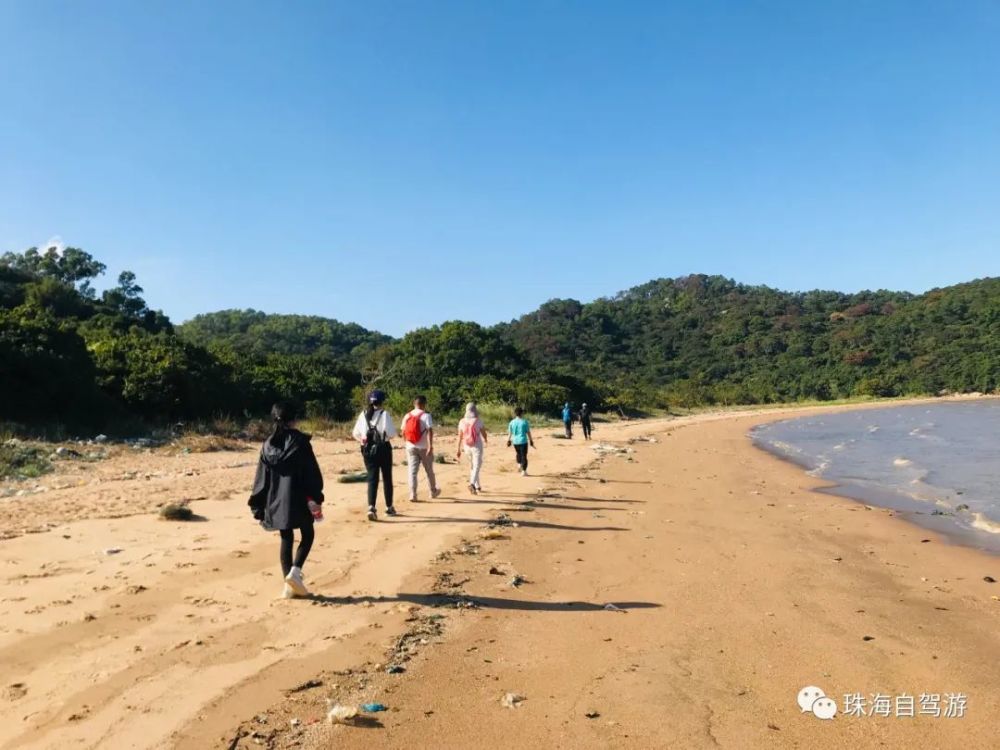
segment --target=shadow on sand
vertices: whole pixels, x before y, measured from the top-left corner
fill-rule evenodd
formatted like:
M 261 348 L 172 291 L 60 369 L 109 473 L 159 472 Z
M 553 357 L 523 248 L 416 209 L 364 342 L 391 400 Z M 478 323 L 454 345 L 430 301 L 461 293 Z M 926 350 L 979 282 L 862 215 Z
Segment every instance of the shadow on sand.
M 410 593 L 405 592 L 390 596 L 345 596 L 341 597 L 313 594 L 302 600 L 332 604 L 347 605 L 359 605 L 369 602 L 374 603 L 408 603 L 431 607 L 437 607 L 453 605 L 457 602 L 473 602 L 481 608 L 524 611 L 563 612 L 592 612 L 605 610 L 606 603 L 597 603 L 574 601 L 558 602 L 505 598 L 470 594 L 455 595 L 427 593 Z M 663 606 L 658 603 L 648 602 L 616 601 L 610 603 L 620 610 L 654 609 Z
M 514 519 L 519 528 L 532 528 L 575 531 L 613 531 L 620 532 L 633 530 L 629 528 L 613 526 L 580 526 L 533 521 L 518 518 Z M 481 526 L 485 526 L 490 523 L 490 519 L 482 519 L 443 517 L 429 517 L 409 516 L 404 513 L 398 512 L 393 518 L 393 523 L 454 523 L 475 524 Z

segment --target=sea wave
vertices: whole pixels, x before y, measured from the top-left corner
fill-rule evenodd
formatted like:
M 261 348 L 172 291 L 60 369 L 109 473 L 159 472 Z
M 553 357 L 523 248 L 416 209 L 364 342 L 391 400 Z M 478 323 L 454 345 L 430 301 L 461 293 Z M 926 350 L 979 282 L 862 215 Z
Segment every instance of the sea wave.
M 971 523 L 972 527 L 985 532 L 993 534 L 1000 534 L 1000 524 L 984 515 L 983 513 L 976 512 L 971 514 L 973 519 Z

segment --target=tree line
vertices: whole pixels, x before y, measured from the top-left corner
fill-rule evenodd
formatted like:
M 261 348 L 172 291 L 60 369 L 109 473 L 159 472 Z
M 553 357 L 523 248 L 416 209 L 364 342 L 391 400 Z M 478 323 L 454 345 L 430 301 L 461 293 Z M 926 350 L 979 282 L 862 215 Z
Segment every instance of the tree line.
M 705 275 L 657 280 L 588 304 L 569 299 L 553 300 L 515 321 L 490 327 L 459 320 L 419 329 L 397 339 L 358 326 L 315 316 L 271 315 L 252 310 L 227 310 L 201 315 L 176 327 L 163 313 L 149 308 L 134 273 L 121 272 L 116 285 L 98 295 L 93 285 L 107 267 L 79 248 L 29 250 L 0 257 L 0 420 L 28 427 L 56 423 L 75 429 L 106 429 L 115 425 L 138 426 L 227 415 L 255 418 L 265 413 L 275 399 L 299 402 L 310 416 L 347 420 L 367 389 L 377 385 L 392 394 L 391 406 L 401 410 L 417 390 L 426 394 L 439 412 L 457 411 L 465 400 L 521 405 L 531 411 L 553 411 L 566 400 L 624 411 L 717 404 L 740 404 L 997 390 L 1000 370 L 1000 279 L 982 279 L 917 295 L 889 291 L 792 293 Z

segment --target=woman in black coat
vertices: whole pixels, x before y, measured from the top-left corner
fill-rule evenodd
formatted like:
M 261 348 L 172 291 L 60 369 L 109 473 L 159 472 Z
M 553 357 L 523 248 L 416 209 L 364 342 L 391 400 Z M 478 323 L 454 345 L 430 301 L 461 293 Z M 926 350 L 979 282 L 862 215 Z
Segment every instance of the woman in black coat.
M 314 540 L 314 505 L 316 516 L 321 517 L 320 507 L 323 502 L 323 479 L 309 437 L 295 428 L 296 413 L 291 405 L 280 403 L 273 406 L 271 414 L 274 421 L 274 430 L 262 446 L 258 467 L 249 502 L 254 516 L 266 530 L 279 530 L 281 538 L 280 561 L 285 582 L 284 597 L 305 596 L 309 593 L 303 582 L 302 569 Z M 299 529 L 301 538 L 293 560 L 294 529 Z

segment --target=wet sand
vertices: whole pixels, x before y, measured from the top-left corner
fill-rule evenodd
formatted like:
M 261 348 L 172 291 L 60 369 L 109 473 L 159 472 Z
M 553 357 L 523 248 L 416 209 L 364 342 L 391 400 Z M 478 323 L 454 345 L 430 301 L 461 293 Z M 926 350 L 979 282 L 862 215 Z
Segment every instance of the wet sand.
M 598 427 L 594 437 L 630 452 L 599 455 L 581 441 L 558 441 L 543 431 L 528 479 L 518 477 L 507 449 L 490 450 L 479 498 L 462 491 L 463 469 L 441 466 L 445 494 L 435 503 L 400 504 L 402 518 L 372 525 L 363 520 L 363 485 L 330 485 L 326 515 L 306 571 L 314 600 L 278 601 L 277 540 L 253 525 L 244 506 L 254 453 L 186 456 L 126 455 L 90 471 L 161 470 L 171 477 L 135 478 L 59 491 L 48 507 L 56 518 L 64 504 L 77 515 L 46 532 L 0 541 L 0 664 L 4 665 L 0 747 L 637 747 L 996 747 L 1000 673 L 996 667 L 1000 585 L 982 581 L 987 574 L 1000 579 L 998 559 L 953 545 L 884 511 L 818 492 L 815 479 L 750 445 L 746 431 L 778 411 Z M 814 683 L 842 702 L 842 693 L 964 693 L 969 700 L 965 718 L 839 716 L 826 723 L 798 710 L 797 690 Z M 192 505 L 205 521 L 173 524 L 144 515 L 111 519 L 91 517 L 137 499 L 151 482 L 156 495 L 207 496 Z M 324 721 L 327 698 L 350 704 L 377 700 L 389 707 L 355 726 L 331 726 Z M 347 444 L 318 442 L 319 461 L 328 475 L 358 462 Z M 507 692 L 526 697 L 515 709 L 500 705 Z M 489 534 L 485 524 L 502 513 L 502 523 Z

